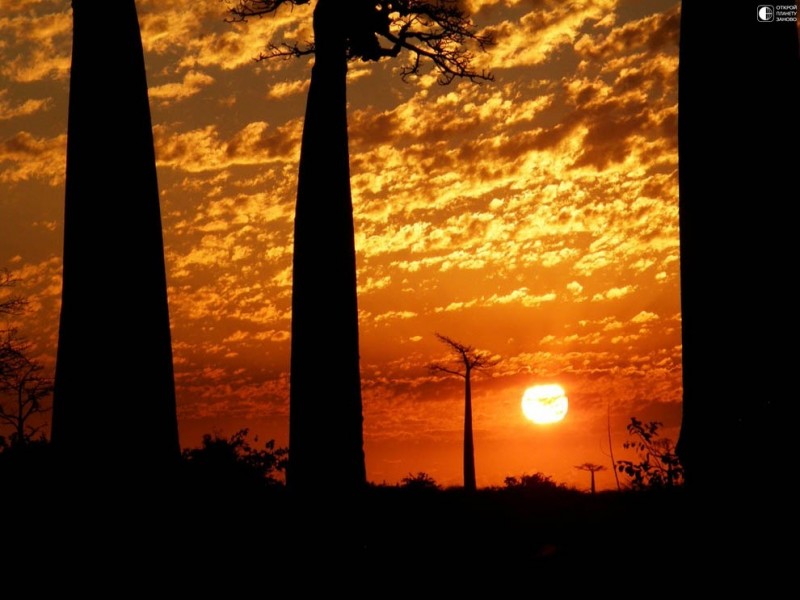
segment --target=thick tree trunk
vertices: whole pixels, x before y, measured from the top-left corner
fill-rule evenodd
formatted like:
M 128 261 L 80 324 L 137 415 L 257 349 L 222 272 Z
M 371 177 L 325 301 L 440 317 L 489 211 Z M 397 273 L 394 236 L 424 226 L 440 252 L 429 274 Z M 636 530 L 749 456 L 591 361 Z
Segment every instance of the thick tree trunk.
M 314 13 L 316 54 L 310 82 L 302 141 L 295 220 L 293 280 L 290 399 L 290 459 L 287 482 L 294 494 L 309 497 L 322 490 L 345 496 L 360 492 L 366 483 L 363 446 L 354 229 L 350 182 L 346 100 L 346 48 L 344 35 L 347 12 L 329 0 L 319 0 Z
M 52 438 L 61 458 L 80 471 L 106 467 L 106 475 L 116 474 L 129 480 L 175 464 L 179 457 L 177 421 L 159 195 L 144 61 L 135 1 L 121 0 L 99 4 L 88 0 L 72 0 L 74 31 L 69 103 L 62 301 L 55 382 Z
M 780 214 L 797 201 L 798 119 L 800 68 L 797 26 L 792 22 L 758 22 L 756 2 L 747 2 L 722 10 L 718 5 L 700 0 L 682 2 L 679 89 L 680 226 L 683 339 L 683 421 L 677 450 L 684 466 L 687 486 L 698 490 L 728 495 L 733 481 L 754 477 L 759 483 L 742 487 L 764 499 L 767 490 L 782 478 L 781 453 L 775 450 L 774 440 L 780 440 L 778 408 L 791 394 L 771 391 L 791 389 L 779 353 L 771 352 L 774 342 L 769 336 L 783 328 L 786 318 L 795 309 L 782 292 L 784 273 L 779 267 L 781 256 L 788 256 L 791 234 Z
M 463 457 L 464 487 L 466 491 L 476 491 L 475 461 L 474 455 L 471 390 L 470 371 L 467 367 L 465 378 L 465 406 L 464 429 L 464 453 Z
M 785 217 L 797 201 L 796 171 L 798 163 L 800 69 L 796 23 L 757 21 L 758 2 L 738 2 L 724 8 L 702 0 L 682 1 L 679 89 L 679 162 L 682 323 L 683 331 L 683 419 L 677 451 L 683 464 L 692 513 L 686 514 L 682 565 L 689 575 L 698 564 L 698 577 L 721 582 L 733 572 L 755 574 L 759 582 L 774 580 L 785 556 L 777 538 L 795 513 L 783 484 L 794 449 L 786 447 L 794 417 L 781 415 L 792 400 L 792 355 L 776 347 L 774 335 L 785 330 L 796 309 L 794 294 L 787 290 L 786 258 L 794 254 L 795 220 Z M 707 568 L 709 554 L 723 567 L 718 573 Z

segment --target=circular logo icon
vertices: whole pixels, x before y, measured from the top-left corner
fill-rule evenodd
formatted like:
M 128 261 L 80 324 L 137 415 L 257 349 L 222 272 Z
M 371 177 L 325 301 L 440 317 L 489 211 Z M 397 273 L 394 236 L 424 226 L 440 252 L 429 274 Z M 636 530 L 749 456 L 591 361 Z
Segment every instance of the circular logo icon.
M 766 5 L 762 5 L 758 7 L 757 15 L 758 13 L 758 20 L 762 22 L 769 22 L 773 20 L 774 16 L 774 11 L 772 6 Z

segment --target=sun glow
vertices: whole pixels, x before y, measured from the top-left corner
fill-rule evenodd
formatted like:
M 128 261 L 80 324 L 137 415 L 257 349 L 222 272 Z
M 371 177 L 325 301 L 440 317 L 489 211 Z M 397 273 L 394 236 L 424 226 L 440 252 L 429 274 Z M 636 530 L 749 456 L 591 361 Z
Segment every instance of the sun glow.
M 534 386 L 526 390 L 522 399 L 522 410 L 526 418 L 537 424 L 549 424 L 558 422 L 564 419 L 568 410 L 568 400 L 562 387 L 556 384 Z

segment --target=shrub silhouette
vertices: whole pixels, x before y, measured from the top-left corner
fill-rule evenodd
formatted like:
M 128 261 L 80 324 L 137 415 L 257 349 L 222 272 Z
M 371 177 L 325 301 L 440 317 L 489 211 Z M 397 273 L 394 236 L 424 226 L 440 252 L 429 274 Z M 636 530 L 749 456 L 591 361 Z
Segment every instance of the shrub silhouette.
M 505 488 L 509 490 L 553 490 L 566 487 L 562 484 L 558 484 L 549 476 L 539 472 L 530 475 L 524 474 L 519 477 L 509 476 L 504 479 Z
M 247 438 L 249 430 L 245 428 L 238 431 L 229 438 L 217 434 L 204 434 L 200 448 L 185 449 L 182 454 L 186 472 L 190 483 L 214 489 L 249 490 L 282 487 L 285 468 L 288 456 L 288 448 L 276 447 L 274 440 L 267 441 L 262 448 L 253 447 Z
M 437 490 L 441 489 L 433 477 L 424 472 L 419 472 L 415 475 L 409 473 L 409 476 L 402 479 L 401 482 L 401 487 L 408 489 L 421 490 Z
M 659 438 L 659 429 L 664 425 L 657 421 L 645 423 L 632 416 L 631 422 L 627 427 L 629 434 L 635 438 L 624 443 L 623 447 L 627 449 L 634 449 L 639 455 L 639 462 L 624 460 L 617 461 L 619 472 L 626 474 L 630 479 L 631 486 L 635 489 L 671 487 L 682 484 L 684 471 L 672 441 L 668 438 Z

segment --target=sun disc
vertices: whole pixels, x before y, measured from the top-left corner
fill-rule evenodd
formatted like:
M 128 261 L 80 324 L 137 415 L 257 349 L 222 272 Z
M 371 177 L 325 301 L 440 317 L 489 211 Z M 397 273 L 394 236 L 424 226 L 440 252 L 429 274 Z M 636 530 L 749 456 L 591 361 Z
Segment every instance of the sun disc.
M 558 422 L 564 419 L 568 410 L 568 400 L 562 387 L 556 384 L 547 384 L 530 387 L 526 390 L 522 399 L 522 410 L 526 418 L 537 424 L 549 424 Z

